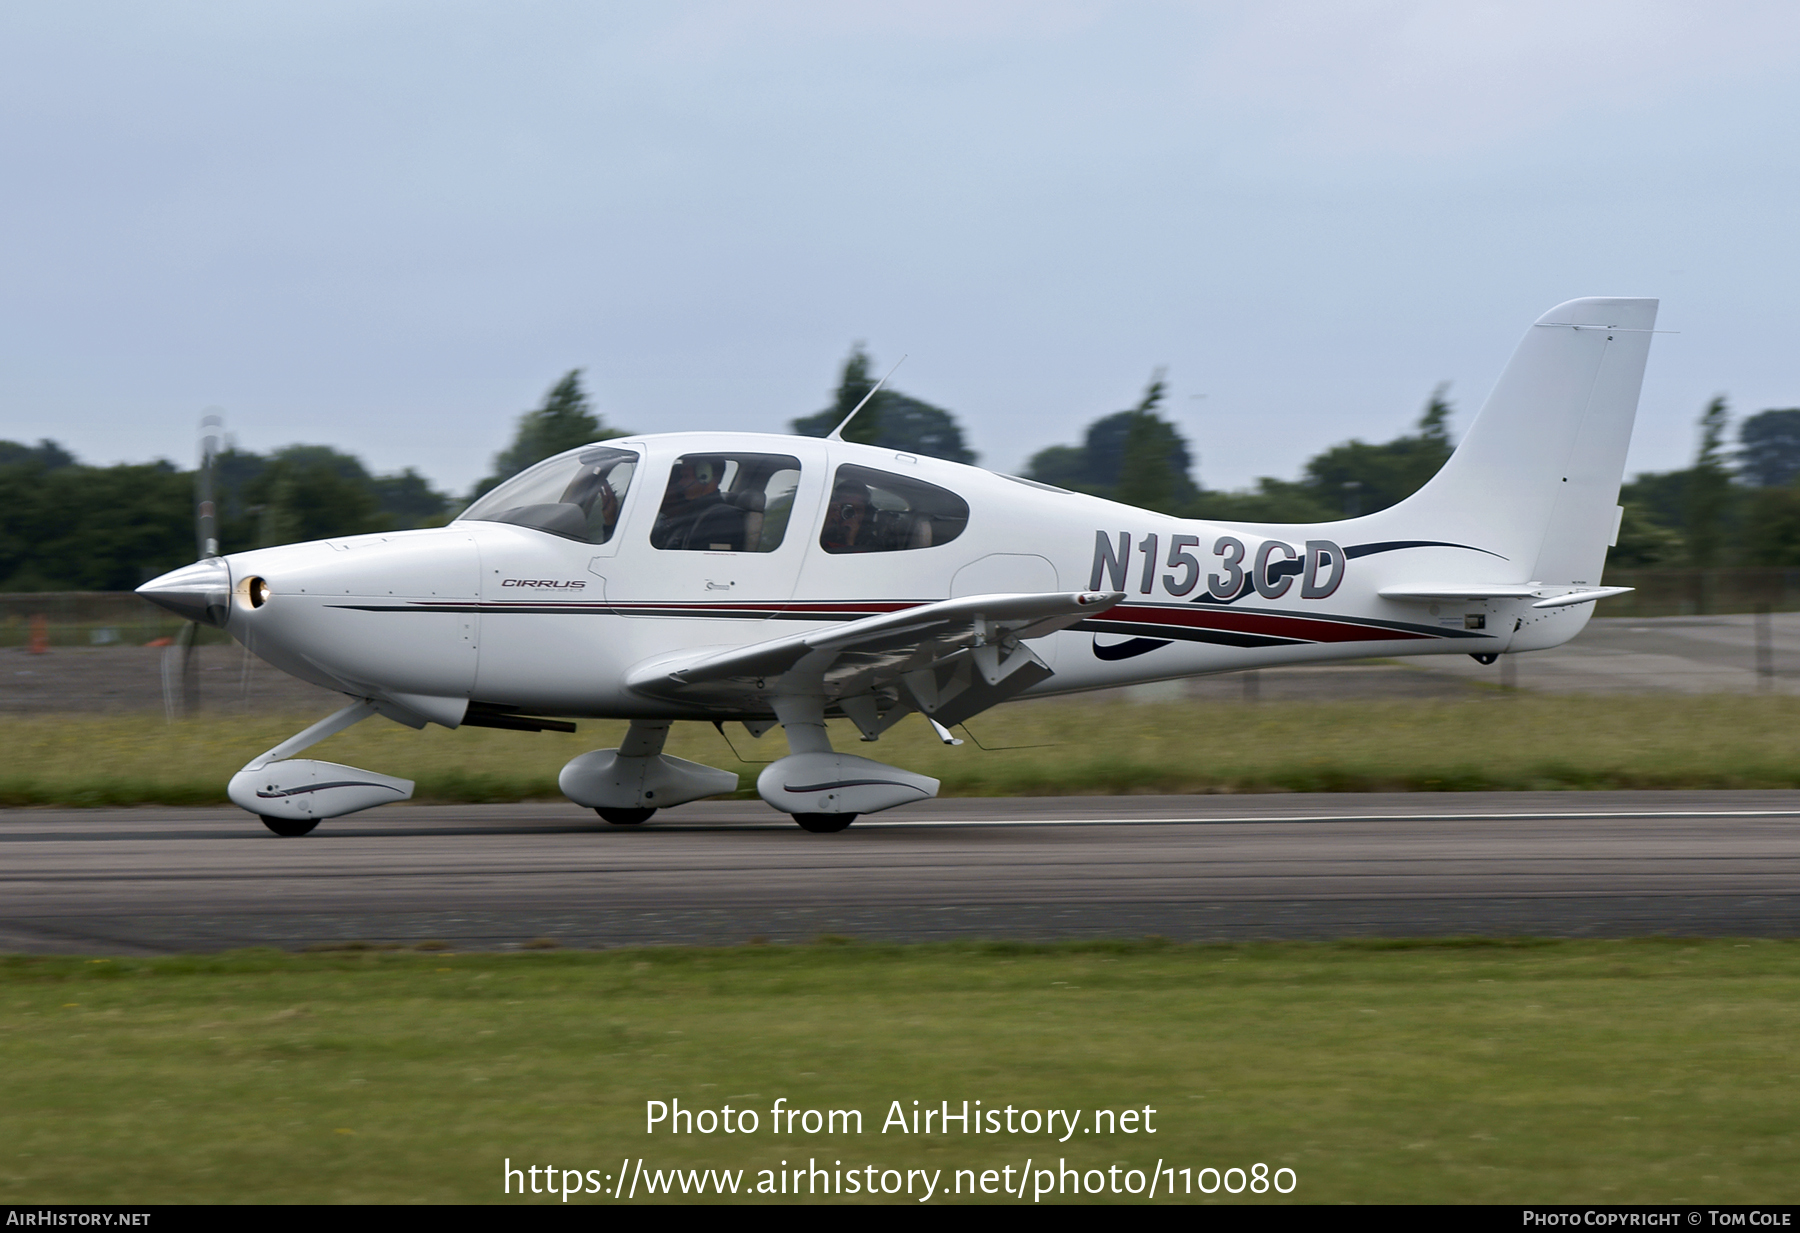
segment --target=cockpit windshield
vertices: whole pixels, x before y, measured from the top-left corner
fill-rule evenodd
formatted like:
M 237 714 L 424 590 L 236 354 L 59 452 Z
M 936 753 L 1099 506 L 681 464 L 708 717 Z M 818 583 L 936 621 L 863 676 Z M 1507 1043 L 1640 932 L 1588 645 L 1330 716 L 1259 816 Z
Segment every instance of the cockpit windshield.
M 640 457 L 634 452 L 598 445 L 576 454 L 549 459 L 505 482 L 477 500 L 457 519 L 506 523 L 528 527 L 593 545 L 607 542 L 615 532 L 621 507 Z

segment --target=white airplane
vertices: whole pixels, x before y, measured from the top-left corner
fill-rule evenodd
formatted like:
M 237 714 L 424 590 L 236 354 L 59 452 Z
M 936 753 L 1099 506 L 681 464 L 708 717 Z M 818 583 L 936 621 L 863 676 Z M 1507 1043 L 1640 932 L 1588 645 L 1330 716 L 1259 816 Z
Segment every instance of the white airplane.
M 759 773 L 758 795 L 811 832 L 841 831 L 858 816 L 935 796 L 938 780 L 832 749 L 826 719 L 846 718 L 869 742 L 915 711 L 951 744 L 949 728 L 1005 700 L 1293 663 L 1376 656 L 1468 653 L 1479 660 L 1560 645 L 1584 628 L 1595 600 L 1627 589 L 1597 585 L 1621 516 L 1616 502 L 1657 307 L 1656 300 L 1593 298 L 1559 304 L 1531 326 L 1469 432 L 1439 474 L 1411 498 L 1375 514 L 1320 524 L 1223 524 L 1176 518 L 986 470 L 844 441 L 738 433 L 680 433 L 611 440 L 554 456 L 496 487 L 447 527 L 296 544 L 205 559 L 149 582 L 138 593 L 190 619 L 221 627 L 271 665 L 354 699 L 344 709 L 252 760 L 230 781 L 229 796 L 280 835 L 304 835 L 323 819 L 410 797 L 411 781 L 292 755 L 376 713 L 403 724 L 573 731 L 570 717 L 630 720 L 622 746 L 578 755 L 559 774 L 562 791 L 612 824 L 640 824 L 660 809 L 736 790 L 739 776 L 662 753 L 674 721 L 741 722 L 755 737 L 780 724 L 791 752 Z

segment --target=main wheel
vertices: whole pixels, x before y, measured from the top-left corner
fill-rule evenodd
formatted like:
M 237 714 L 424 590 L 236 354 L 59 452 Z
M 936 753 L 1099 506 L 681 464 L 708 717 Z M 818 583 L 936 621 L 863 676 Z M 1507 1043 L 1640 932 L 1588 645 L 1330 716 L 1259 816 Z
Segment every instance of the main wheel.
M 265 826 L 276 835 L 284 837 L 299 837 L 309 833 L 317 827 L 318 819 L 314 818 L 299 819 L 277 818 L 264 815 L 259 815 Z
M 645 822 L 657 812 L 656 808 L 619 808 L 597 807 L 594 811 L 608 823 L 615 825 L 636 825 Z
M 813 833 L 832 833 L 844 830 L 854 822 L 858 815 L 853 813 L 828 814 L 824 813 L 796 813 L 792 815 L 794 822 L 807 831 Z

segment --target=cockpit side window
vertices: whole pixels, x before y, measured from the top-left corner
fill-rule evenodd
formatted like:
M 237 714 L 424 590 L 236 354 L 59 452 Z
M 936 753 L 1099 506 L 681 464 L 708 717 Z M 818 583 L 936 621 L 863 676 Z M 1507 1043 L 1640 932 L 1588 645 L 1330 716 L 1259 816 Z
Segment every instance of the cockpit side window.
M 476 501 L 458 520 L 490 521 L 524 526 L 581 542 L 600 544 L 608 542 L 616 531 L 619 513 L 640 457 L 635 452 L 599 445 L 577 455 L 554 458 L 513 477 Z
M 969 518 L 969 505 L 952 491 L 911 478 L 845 463 L 837 469 L 818 543 L 826 552 L 836 554 L 887 552 L 933 547 L 950 542 L 963 533 Z
M 654 548 L 671 551 L 773 552 L 782 545 L 800 474 L 799 459 L 785 455 L 707 453 L 684 455 L 676 460 L 649 540 Z

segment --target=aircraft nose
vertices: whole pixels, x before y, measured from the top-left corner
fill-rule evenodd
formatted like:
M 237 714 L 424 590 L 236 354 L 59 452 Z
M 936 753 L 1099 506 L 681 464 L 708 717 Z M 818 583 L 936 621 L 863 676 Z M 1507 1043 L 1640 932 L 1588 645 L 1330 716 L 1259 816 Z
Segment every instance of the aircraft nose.
M 223 628 L 226 623 L 231 584 L 229 567 L 223 558 L 210 558 L 173 570 L 137 588 L 136 593 L 156 604 L 188 620 Z

